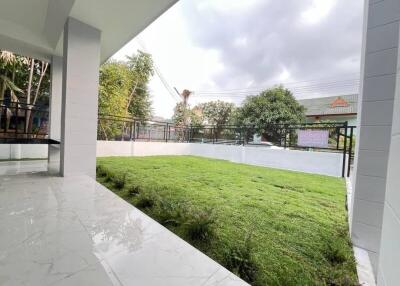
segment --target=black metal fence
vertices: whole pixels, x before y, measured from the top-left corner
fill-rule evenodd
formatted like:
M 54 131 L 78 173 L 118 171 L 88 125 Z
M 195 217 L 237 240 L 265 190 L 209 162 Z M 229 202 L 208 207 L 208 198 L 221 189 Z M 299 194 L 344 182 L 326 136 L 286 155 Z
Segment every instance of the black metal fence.
M 33 105 L 17 102 L 12 102 L 0 101 L 0 138 L 11 139 L 16 139 L 25 138 L 29 139 L 34 138 L 46 138 L 48 134 L 48 123 L 49 113 L 48 109 L 37 105 Z
M 178 126 L 169 122 L 159 122 L 153 121 L 143 122 L 133 119 L 114 116 L 100 115 L 98 125 L 98 140 L 115 141 L 137 141 L 174 142 L 220 144 L 233 145 L 241 145 L 282 149 L 303 150 L 321 152 L 334 152 L 343 154 L 342 176 L 349 176 L 354 155 L 355 137 L 355 126 L 349 126 L 347 122 L 310 123 L 298 124 L 271 124 L 259 130 L 254 126 L 234 126 L 230 125 L 218 126 Z

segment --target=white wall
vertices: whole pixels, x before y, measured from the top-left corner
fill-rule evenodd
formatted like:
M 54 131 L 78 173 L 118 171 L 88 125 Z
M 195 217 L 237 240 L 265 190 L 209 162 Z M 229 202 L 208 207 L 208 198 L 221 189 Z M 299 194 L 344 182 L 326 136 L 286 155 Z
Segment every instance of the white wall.
M 129 142 L 97 141 L 97 157 L 118 156 L 143 156 L 166 155 L 192 155 L 211 158 L 221 159 L 239 163 L 283 169 L 334 176 L 341 177 L 343 154 L 333 153 L 270 149 L 266 147 L 250 147 L 206 144 L 186 143 L 170 143 L 148 142 Z
M 361 73 L 362 81 L 359 99 L 358 137 L 356 150 L 353 204 L 351 212 L 351 234 L 353 242 L 356 246 L 367 250 L 376 275 L 378 273 L 379 255 L 381 244 L 383 213 L 385 202 L 385 194 L 388 171 L 387 167 L 391 138 L 393 106 L 398 70 L 397 64 L 398 60 L 400 0 L 365 0 L 365 15 Z M 380 285 L 386 285 L 381 281 Z
M 0 160 L 28 159 L 37 158 L 43 159 L 47 158 L 48 154 L 48 145 L 42 144 L 0 144 Z
M 396 87 L 391 141 L 387 171 L 386 191 L 384 205 L 384 210 L 380 251 L 378 275 L 378 282 L 379 286 L 384 285 L 388 286 L 399 285 L 400 277 L 399 269 L 400 261 L 400 87 L 398 83 Z M 400 82 L 400 75 L 399 70 L 400 66 L 398 63 L 397 70 L 397 82 Z M 400 3 L 397 7 L 400 15 Z

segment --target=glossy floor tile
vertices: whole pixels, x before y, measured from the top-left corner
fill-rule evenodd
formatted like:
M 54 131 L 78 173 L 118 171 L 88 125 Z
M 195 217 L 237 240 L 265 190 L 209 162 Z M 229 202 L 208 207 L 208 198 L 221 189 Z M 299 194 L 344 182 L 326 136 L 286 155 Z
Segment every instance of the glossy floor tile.
M 10 161 L 0 162 L 0 176 L 5 175 L 15 175 L 40 172 L 46 172 L 47 170 L 47 160 L 33 160 L 29 161 Z
M 92 285 L 179 286 L 204 285 L 239 286 L 247 284 L 206 256 L 92 179 L 86 176 L 65 178 L 49 177 L 44 173 L 0 176 L 0 285 L 14 286 L 23 285 L 36 285 L 40 286 L 51 285 Z

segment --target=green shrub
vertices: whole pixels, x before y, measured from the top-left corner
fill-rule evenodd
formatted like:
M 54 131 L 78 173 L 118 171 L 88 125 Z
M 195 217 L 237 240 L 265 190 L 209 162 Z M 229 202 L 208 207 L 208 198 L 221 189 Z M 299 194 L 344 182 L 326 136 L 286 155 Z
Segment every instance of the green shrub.
M 183 204 L 181 204 L 170 202 L 160 199 L 158 202 L 157 207 L 154 214 L 156 217 L 158 222 L 165 226 L 178 226 L 184 223 L 185 219 L 185 208 Z
M 258 268 L 253 256 L 253 250 L 249 237 L 242 244 L 238 244 L 225 250 L 223 260 L 225 267 L 246 281 L 253 285 L 257 285 L 257 280 Z
M 153 208 L 157 201 L 155 195 L 151 193 L 141 193 L 138 197 L 138 199 L 135 206 L 141 209 L 148 209 Z
M 205 242 L 210 240 L 214 234 L 214 228 L 215 218 L 212 210 L 208 209 L 209 210 L 198 210 L 188 209 L 189 213 L 186 218 L 185 225 L 185 231 L 187 236 L 190 240 L 195 241 Z
M 118 189 L 120 189 L 124 188 L 126 181 L 126 173 L 122 174 L 124 175 L 115 176 L 113 179 L 114 186 Z
M 326 244 L 326 246 L 324 252 L 325 258 L 333 265 L 341 264 L 348 260 L 347 257 L 346 245 L 342 244 L 340 239 L 338 240 L 330 240 L 330 242 Z
M 358 279 L 355 277 L 350 276 L 348 272 L 347 274 L 346 271 L 340 271 L 335 270 L 337 271 L 331 271 L 331 272 L 327 274 L 328 278 L 328 281 L 326 281 L 326 285 L 331 286 L 359 286 L 359 284 L 355 284 L 354 281 Z
M 129 187 L 129 191 L 128 191 L 131 196 L 135 196 L 141 193 L 141 187 L 137 185 L 133 185 Z
M 99 177 L 106 177 L 108 174 L 107 170 L 103 167 L 105 166 L 99 165 L 97 165 L 96 168 L 96 175 Z

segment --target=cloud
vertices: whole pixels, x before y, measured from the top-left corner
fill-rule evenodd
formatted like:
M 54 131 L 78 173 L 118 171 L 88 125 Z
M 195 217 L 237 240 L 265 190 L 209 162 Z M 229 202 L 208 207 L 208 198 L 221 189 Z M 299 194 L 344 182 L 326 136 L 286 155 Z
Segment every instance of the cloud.
M 311 6 L 307 10 L 303 11 L 301 15 L 302 19 L 305 23 L 312 24 L 316 24 L 318 23 L 326 17 L 332 10 L 334 6 L 337 2 L 334 0 L 314 0 Z
M 341 78 L 358 77 L 360 62 L 362 31 L 363 0 L 210 0 L 180 0 L 177 4 L 155 22 L 140 35 L 140 39 L 146 46 L 147 51 L 151 53 L 163 75 L 171 86 L 175 86 L 179 89 L 187 88 L 196 91 L 191 103 L 218 98 L 202 98 L 198 96 L 203 91 L 219 91 L 224 90 L 263 87 L 274 83 L 307 81 L 324 78 Z M 166 116 L 171 114 L 175 102 L 156 77 L 151 84 L 157 113 Z M 221 98 L 239 103 L 243 97 L 226 97 Z M 320 94 L 296 93 L 298 97 L 323 95 L 323 89 Z M 118 55 L 128 53 L 134 48 L 127 48 Z
M 362 0 L 349 1 L 345 0 L 310 0 L 260 1 L 256 2 L 252 0 L 254 8 L 249 8 L 233 17 L 229 10 L 217 9 L 210 7 L 206 10 L 198 8 L 194 3 L 199 1 L 184 1 L 183 11 L 185 22 L 191 32 L 190 36 L 192 41 L 195 45 L 204 49 L 214 49 L 220 51 L 220 60 L 225 66 L 224 72 L 216 75 L 214 79 L 221 88 L 237 88 L 240 83 L 250 79 L 254 80 L 254 85 L 261 85 L 280 79 L 283 72 L 292 80 L 300 80 L 345 75 L 358 72 L 361 50 Z

